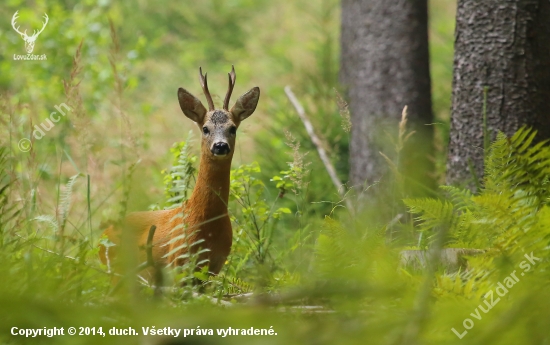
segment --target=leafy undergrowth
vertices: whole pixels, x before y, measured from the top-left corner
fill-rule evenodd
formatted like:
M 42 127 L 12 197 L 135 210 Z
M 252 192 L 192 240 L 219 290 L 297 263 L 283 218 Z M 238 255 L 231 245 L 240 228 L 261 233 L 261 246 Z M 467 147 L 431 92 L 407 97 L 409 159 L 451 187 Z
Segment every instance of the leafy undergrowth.
M 232 170 L 230 211 L 234 225 L 235 245 L 222 273 L 202 285 L 180 284 L 181 279 L 166 279 L 163 289 L 157 289 L 130 273 L 119 291 L 113 293 L 112 274 L 98 260 L 96 243 L 90 243 L 86 221 L 74 232 L 67 230 L 73 223 L 67 216 L 75 186 L 82 176 L 74 176 L 59 189 L 60 215 L 28 217 L 29 207 L 13 199 L 16 181 L 9 177 L 10 158 L 7 150 L 0 151 L 0 254 L 1 258 L 0 325 L 2 343 L 120 343 L 174 343 L 174 337 L 145 335 L 147 327 L 180 329 L 178 342 L 301 343 L 375 343 L 379 344 L 450 343 L 466 340 L 470 343 L 489 344 L 523 343 L 542 344 L 546 338 L 545 320 L 550 316 L 548 284 L 550 225 L 550 147 L 544 143 L 532 144 L 536 132 L 523 129 L 510 138 L 500 133 L 487 154 L 483 188 L 476 194 L 456 187 L 444 186 L 440 199 L 406 199 L 405 203 L 416 218 L 421 248 L 454 247 L 484 249 L 484 254 L 468 258 L 468 265 L 454 272 L 440 268 L 412 271 L 400 264 L 400 250 L 386 240 L 386 227 L 346 212 L 332 212 L 317 224 L 300 218 L 308 211 L 299 207 L 301 196 L 307 186 L 307 174 L 302 173 L 303 163 L 294 161 L 267 186 L 259 177 L 262 168 L 256 163 L 242 166 Z M 174 165 L 165 178 L 167 205 L 182 202 L 193 181 L 195 159 L 188 149 L 188 142 L 176 145 L 173 151 Z M 10 335 L 14 328 L 77 327 L 95 327 L 81 332 L 104 332 L 106 336 L 92 335 L 25 338 Z M 297 206 L 290 208 L 280 205 L 281 194 L 289 192 Z M 139 336 L 116 336 L 108 333 L 134 327 Z M 295 226 L 296 236 L 280 237 L 281 227 Z M 191 268 L 187 273 L 196 278 L 206 278 Z M 182 271 L 176 274 L 165 268 L 165 277 L 177 277 Z M 251 327 L 265 335 L 250 335 Z

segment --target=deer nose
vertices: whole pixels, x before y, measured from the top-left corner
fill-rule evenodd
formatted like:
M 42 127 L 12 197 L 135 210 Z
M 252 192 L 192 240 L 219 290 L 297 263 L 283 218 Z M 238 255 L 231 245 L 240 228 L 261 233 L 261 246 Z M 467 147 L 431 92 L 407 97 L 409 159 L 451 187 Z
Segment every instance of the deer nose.
M 211 152 L 215 155 L 226 155 L 230 152 L 230 148 L 228 144 L 224 142 L 218 142 L 214 144 L 211 150 Z

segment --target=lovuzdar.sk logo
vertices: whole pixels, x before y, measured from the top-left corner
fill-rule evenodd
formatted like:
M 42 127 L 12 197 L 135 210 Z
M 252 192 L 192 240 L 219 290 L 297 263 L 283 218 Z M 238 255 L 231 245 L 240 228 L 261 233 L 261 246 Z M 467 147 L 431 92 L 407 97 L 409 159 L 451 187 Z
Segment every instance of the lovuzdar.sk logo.
M 45 54 L 39 55 L 32 54 L 34 49 L 36 40 L 43 31 L 47 25 L 49 20 L 48 14 L 44 13 L 44 21 L 41 30 L 34 30 L 32 35 L 28 35 L 26 29 L 22 32 L 19 30 L 20 26 L 17 26 L 18 12 L 17 10 L 12 18 L 11 24 L 13 28 L 23 39 L 25 43 L 25 49 L 28 53 L 26 55 L 22 55 L 14 54 L 14 60 L 46 60 L 47 58 Z

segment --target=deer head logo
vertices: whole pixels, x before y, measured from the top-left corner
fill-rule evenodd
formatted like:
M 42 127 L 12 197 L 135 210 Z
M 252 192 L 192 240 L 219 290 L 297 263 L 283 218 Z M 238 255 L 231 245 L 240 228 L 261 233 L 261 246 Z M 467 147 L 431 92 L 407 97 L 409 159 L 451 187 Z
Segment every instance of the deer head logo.
M 27 53 L 31 54 L 33 52 L 34 48 L 35 42 L 40 33 L 43 31 L 47 24 L 49 19 L 47 14 L 45 12 L 44 15 L 45 23 L 44 21 L 43 24 L 42 28 L 38 31 L 35 30 L 31 36 L 26 35 L 26 30 L 23 32 L 19 31 L 19 26 L 16 27 L 16 21 L 18 17 L 18 11 L 16 11 L 12 18 L 12 23 L 11 21 L 12 26 L 17 33 L 21 35 L 21 36 L 25 42 L 25 48 L 27 52 Z

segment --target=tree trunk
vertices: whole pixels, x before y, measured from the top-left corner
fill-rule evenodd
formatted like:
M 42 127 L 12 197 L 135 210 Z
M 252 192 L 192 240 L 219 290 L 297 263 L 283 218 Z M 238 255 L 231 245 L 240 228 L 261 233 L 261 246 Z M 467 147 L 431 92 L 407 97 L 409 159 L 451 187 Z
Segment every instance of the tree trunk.
M 417 132 L 406 144 L 398 159 L 404 173 L 409 177 L 425 185 L 433 184 L 429 174 L 433 171 L 432 154 L 433 129 L 425 124 L 432 124 L 431 89 L 429 62 L 427 14 L 427 0 L 342 0 L 342 34 L 341 81 L 348 91 L 352 121 L 350 152 L 350 182 L 355 186 L 367 183 L 371 184 L 387 174 L 389 166 L 380 155 L 380 151 L 396 161 L 395 149 L 387 138 L 387 133 L 396 134 L 403 107 L 408 105 L 409 129 Z M 410 186 L 419 185 L 410 182 Z
M 473 189 L 475 183 L 471 169 L 475 171 L 475 175 L 479 178 L 483 175 L 484 148 L 495 136 L 498 130 L 511 135 L 523 125 L 528 125 L 538 130 L 538 140 L 550 138 L 550 110 L 548 106 L 550 99 L 550 0 L 458 0 L 455 46 L 454 71 L 450 142 L 447 164 L 447 183 L 462 183 Z

